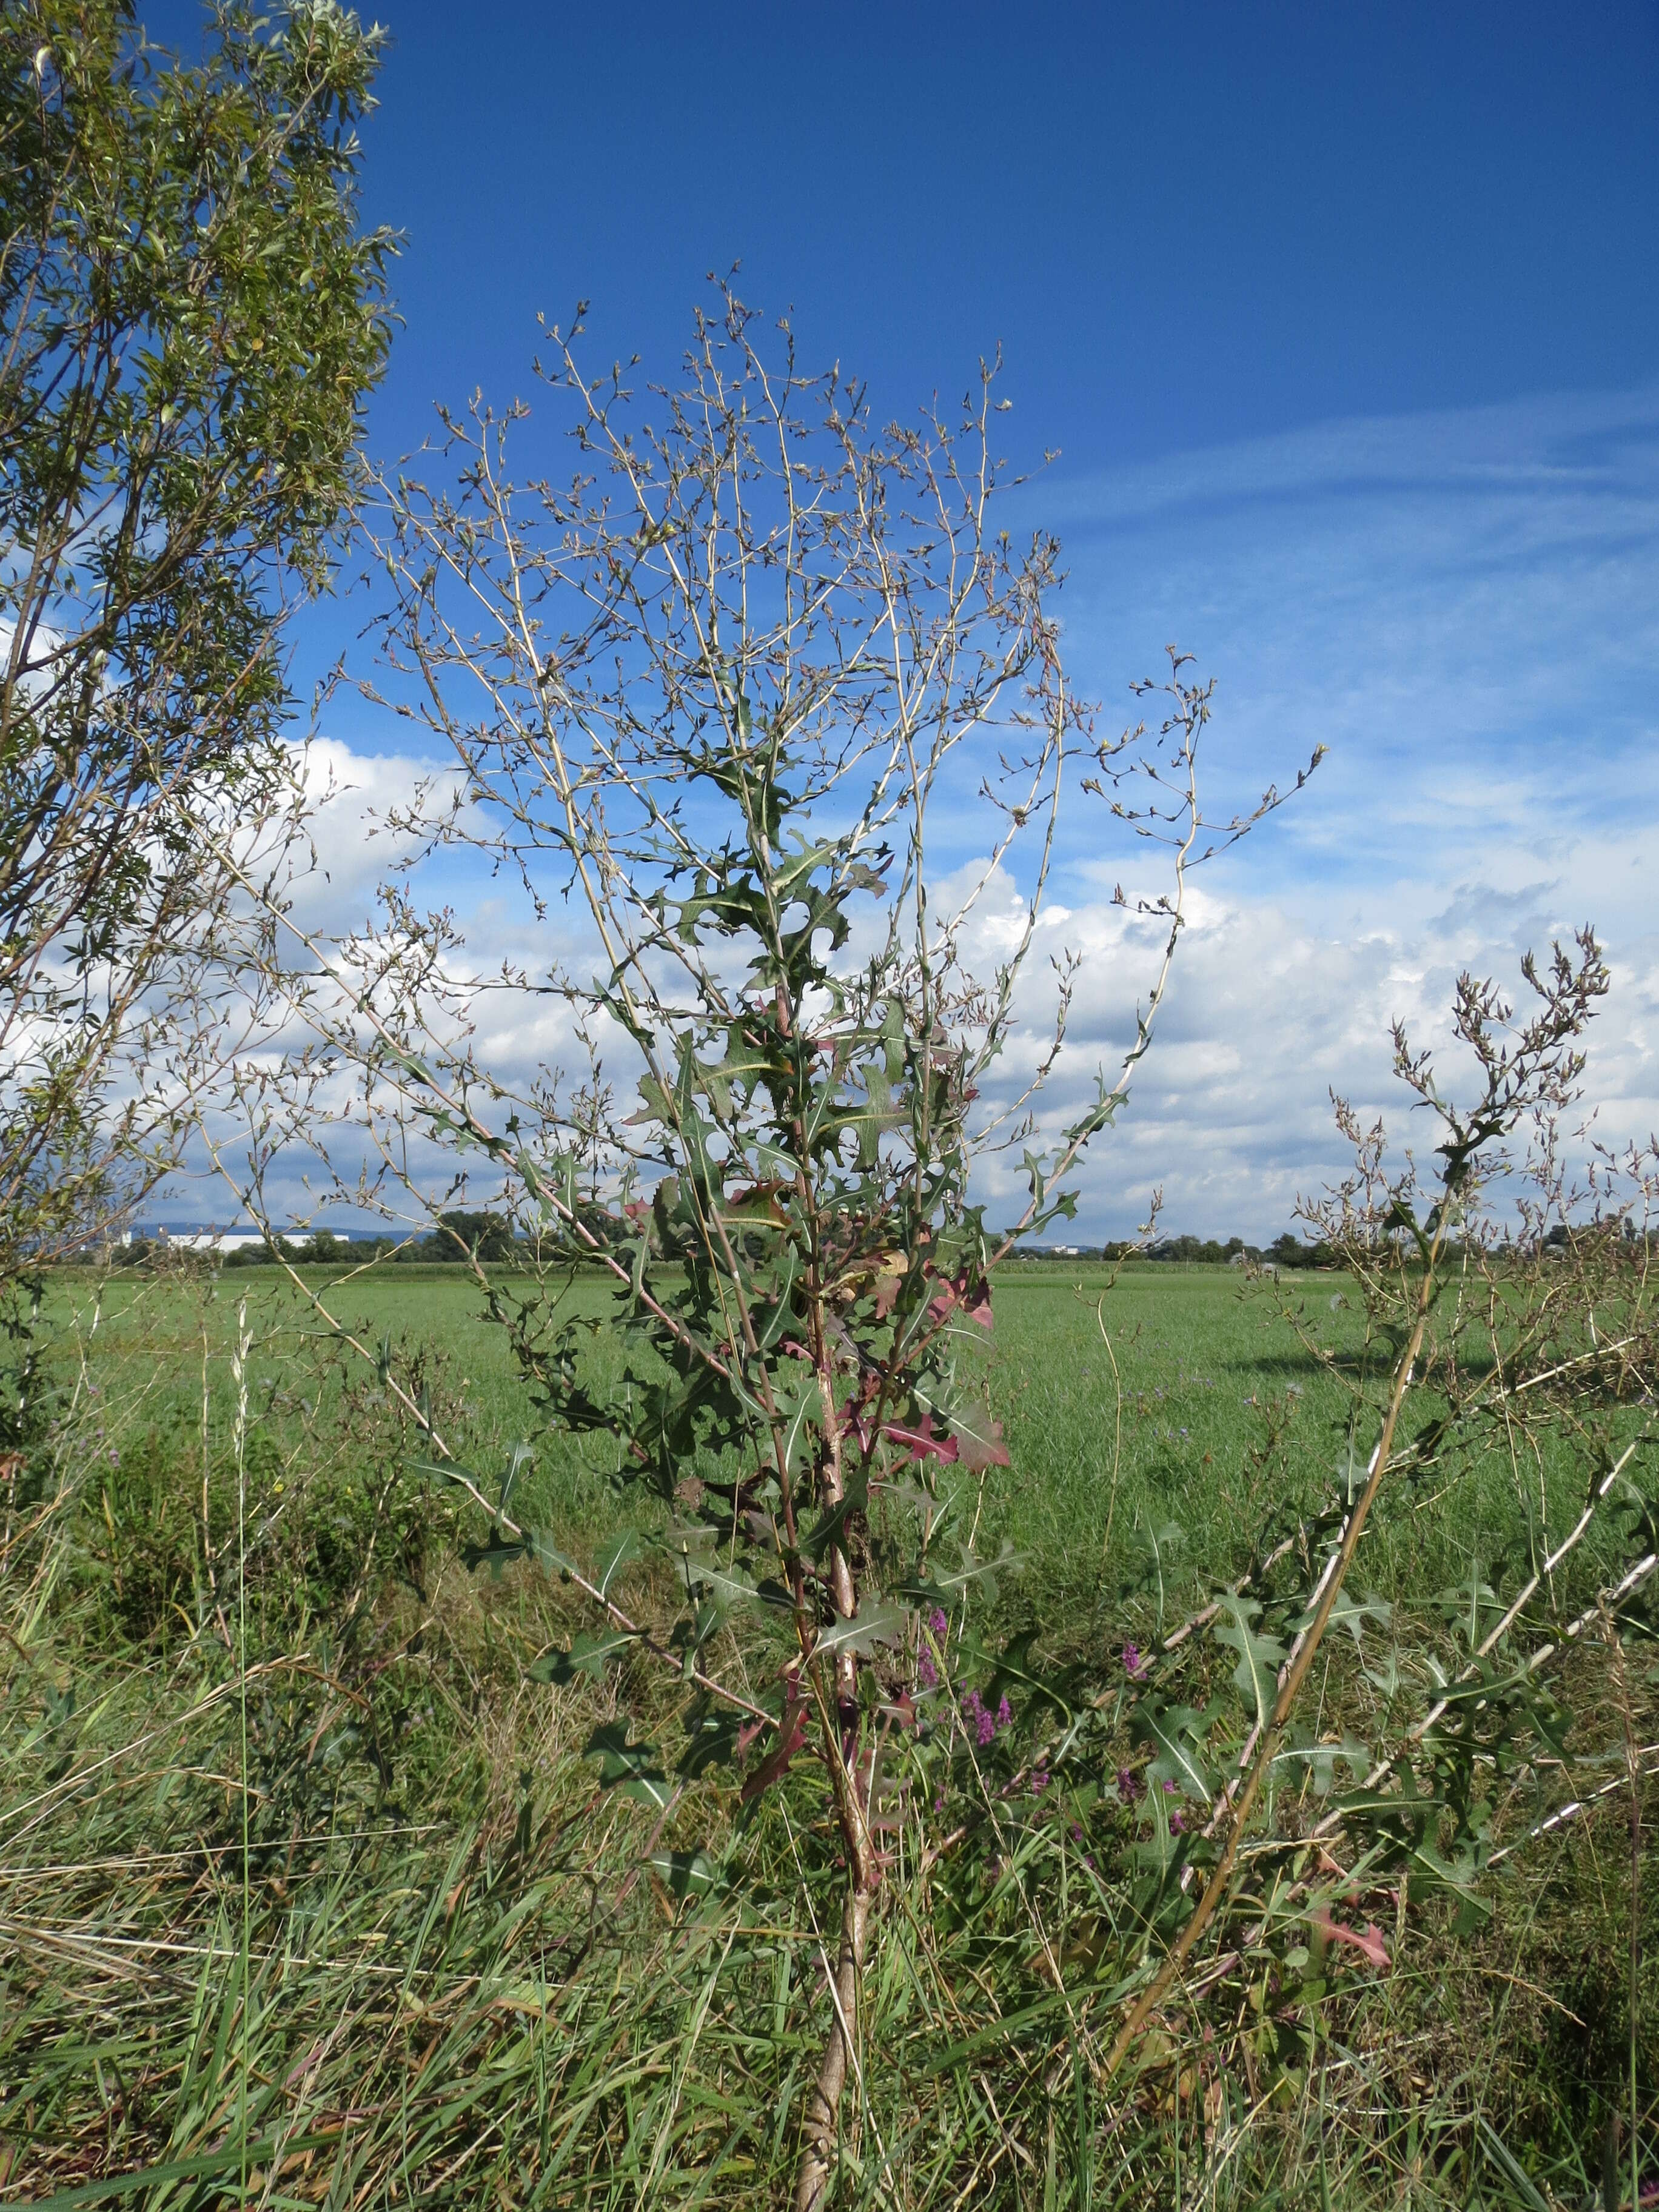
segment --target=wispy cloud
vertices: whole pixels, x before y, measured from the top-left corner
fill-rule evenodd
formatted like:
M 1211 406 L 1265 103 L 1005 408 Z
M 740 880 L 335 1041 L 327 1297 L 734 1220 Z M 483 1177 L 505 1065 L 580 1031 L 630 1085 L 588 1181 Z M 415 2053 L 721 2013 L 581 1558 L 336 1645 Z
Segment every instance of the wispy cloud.
M 1171 997 L 1164 1043 L 1139 1080 L 1115 1171 L 1104 1163 L 1091 1172 L 1091 1225 L 1118 1227 L 1158 1179 L 1181 1226 L 1265 1231 L 1281 1226 L 1292 1196 L 1334 1170 L 1326 1086 L 1387 1103 L 1387 1020 L 1398 1012 L 1432 1036 L 1461 966 L 1514 977 L 1521 951 L 1592 919 L 1611 950 L 1616 988 L 1598 1024 L 1590 1085 L 1610 1133 L 1638 1136 L 1659 1122 L 1659 910 L 1653 889 L 1659 812 L 1659 386 L 1626 394 L 1572 396 L 1457 414 L 1342 423 L 1041 490 L 1043 514 L 1063 532 L 1073 577 L 1065 599 L 1069 659 L 1099 696 L 1121 699 L 1127 676 L 1155 671 L 1158 646 L 1176 640 L 1218 678 L 1212 763 L 1224 806 L 1293 771 L 1321 742 L 1332 754 L 1308 791 L 1214 872 Z M 1122 856 L 1100 852 L 1098 821 L 1077 815 L 1060 879 L 1077 929 L 1089 933 Z

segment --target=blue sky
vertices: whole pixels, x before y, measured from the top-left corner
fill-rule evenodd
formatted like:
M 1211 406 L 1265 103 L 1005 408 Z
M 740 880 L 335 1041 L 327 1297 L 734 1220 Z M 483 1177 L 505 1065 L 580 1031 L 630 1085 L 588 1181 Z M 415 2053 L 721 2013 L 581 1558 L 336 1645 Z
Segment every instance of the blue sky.
M 1024 506 L 1066 542 L 1067 654 L 1088 687 L 1115 703 L 1176 639 L 1218 678 L 1216 765 L 1224 791 L 1244 796 L 1328 743 L 1332 756 L 1307 793 L 1208 884 L 1165 1036 L 1115 1154 L 1090 1172 L 1082 1226 L 1096 1234 L 1127 1228 L 1162 1181 L 1170 1226 L 1267 1235 L 1334 1168 L 1326 1085 L 1386 1099 L 1386 1021 L 1397 1011 L 1431 1030 L 1459 963 L 1510 969 L 1524 944 L 1594 915 L 1613 946 L 1618 991 L 1602 1022 L 1595 1074 L 1612 1130 L 1636 1136 L 1659 1121 L 1659 920 L 1653 893 L 1659 568 L 1659 8 L 1616 4 L 973 6 L 582 9 L 392 0 L 380 109 L 367 129 L 367 212 L 407 234 L 395 281 L 404 323 L 372 428 L 382 456 L 417 441 L 434 398 L 525 392 L 538 309 L 562 320 L 586 297 L 595 347 L 670 368 L 708 271 L 741 261 L 744 296 L 792 314 L 807 359 L 856 365 L 884 410 L 965 387 L 980 355 L 1004 347 L 1013 456 L 1060 451 Z M 1138 975 L 1103 903 L 1118 865 L 1079 816 L 1060 880 L 1070 929 L 1126 957 L 1092 963 L 1083 1040 L 1121 1036 Z M 395 738 L 354 715 L 338 731 L 380 788 L 396 783 Z M 302 650 L 319 658 L 356 626 L 348 608 L 313 617 Z
M 1031 447 L 1060 445 L 1068 471 L 1091 471 L 1344 418 L 1480 405 L 1549 391 L 1626 387 L 1658 368 L 1659 14 L 1648 3 L 1412 5 L 890 6 L 584 9 L 392 0 L 381 111 L 368 131 L 370 210 L 409 234 L 398 284 L 408 325 L 379 419 L 387 434 L 412 429 L 432 395 L 521 382 L 534 314 L 591 298 L 596 333 L 652 357 L 677 344 L 703 273 L 741 259 L 753 298 L 793 312 L 808 349 L 853 359 L 894 405 L 963 380 L 980 352 L 1003 343 Z

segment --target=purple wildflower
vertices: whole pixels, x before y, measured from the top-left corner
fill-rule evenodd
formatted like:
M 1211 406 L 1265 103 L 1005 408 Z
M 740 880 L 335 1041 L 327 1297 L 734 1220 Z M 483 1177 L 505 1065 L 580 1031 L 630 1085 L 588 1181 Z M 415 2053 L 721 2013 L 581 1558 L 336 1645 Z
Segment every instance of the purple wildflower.
M 1133 1642 L 1126 1642 L 1122 1650 L 1122 1661 L 1126 1673 L 1132 1680 L 1139 1680 L 1144 1678 L 1147 1668 L 1137 1646 Z
M 986 1709 L 977 1692 L 969 1691 L 963 1700 L 962 1708 L 964 1719 L 973 1725 L 976 1741 L 981 1747 L 989 1747 L 998 1731 L 996 1717 Z
M 935 1638 L 943 1640 L 948 1631 L 948 1619 L 943 1609 L 935 1607 L 929 1616 L 928 1626 Z
M 1051 1777 L 1046 1770 L 1039 1769 L 1031 1776 L 1030 1789 L 1032 1796 L 1041 1795 L 1048 1788 Z
M 1178 1794 L 1177 1786 L 1173 1779 L 1166 1778 L 1162 1783 L 1163 1792 L 1166 1795 L 1174 1795 Z
M 1116 1782 L 1119 1798 L 1125 1805 L 1132 1805 L 1138 1802 L 1143 1792 L 1141 1784 L 1133 1771 L 1126 1768 L 1118 1770 Z
M 919 1653 L 917 1662 L 917 1679 L 921 1686 L 930 1689 L 937 1686 L 938 1680 L 937 1671 L 931 1656 L 925 1650 Z
M 1178 1833 L 1184 1832 L 1186 1824 L 1181 1811 L 1177 1810 L 1170 1814 L 1169 1825 L 1172 1832 Z
M 996 1716 L 996 1725 L 999 1729 L 1005 1729 L 1012 1725 L 1012 1714 L 1006 1692 L 1000 1699 Z

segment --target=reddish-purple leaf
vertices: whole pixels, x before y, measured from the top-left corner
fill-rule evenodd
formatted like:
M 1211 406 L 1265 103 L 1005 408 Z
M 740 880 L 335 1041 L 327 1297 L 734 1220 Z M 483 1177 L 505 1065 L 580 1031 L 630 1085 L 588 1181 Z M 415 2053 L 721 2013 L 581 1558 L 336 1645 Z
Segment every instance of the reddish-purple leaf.
M 932 1412 L 924 1410 L 919 1423 L 911 1426 L 895 1422 L 884 1425 L 883 1433 L 891 1441 L 908 1449 L 913 1461 L 934 1456 L 944 1463 L 953 1463 L 960 1457 L 957 1438 L 939 1437 L 934 1432 Z
M 804 1701 L 787 1704 L 779 1730 L 777 1746 L 763 1763 L 744 1783 L 740 1793 L 741 1802 L 750 1802 L 781 1778 L 804 1742 L 806 1729 L 806 1708 Z
M 1311 1916 L 1311 1925 L 1327 1940 L 1346 1943 L 1358 1949 L 1371 1965 L 1385 1970 L 1390 1965 L 1390 1958 L 1382 1933 L 1375 1923 L 1369 1923 L 1363 1931 L 1342 1924 L 1322 1909 Z
M 988 1467 L 1008 1467 L 1011 1463 L 1000 1421 L 987 1417 L 975 1426 L 959 1418 L 955 1420 L 957 1449 L 953 1455 L 966 1472 L 977 1472 Z

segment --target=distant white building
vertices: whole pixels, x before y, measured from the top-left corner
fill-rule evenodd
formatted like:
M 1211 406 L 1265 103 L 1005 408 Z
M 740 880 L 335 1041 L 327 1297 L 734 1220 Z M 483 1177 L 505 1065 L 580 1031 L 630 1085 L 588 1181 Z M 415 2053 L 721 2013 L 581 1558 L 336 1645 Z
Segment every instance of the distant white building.
M 207 1230 L 179 1231 L 161 1227 L 155 1232 L 155 1240 L 165 1247 L 182 1251 L 208 1253 L 226 1253 L 251 1247 L 263 1246 L 265 1241 L 263 1232 L 254 1230 Z

